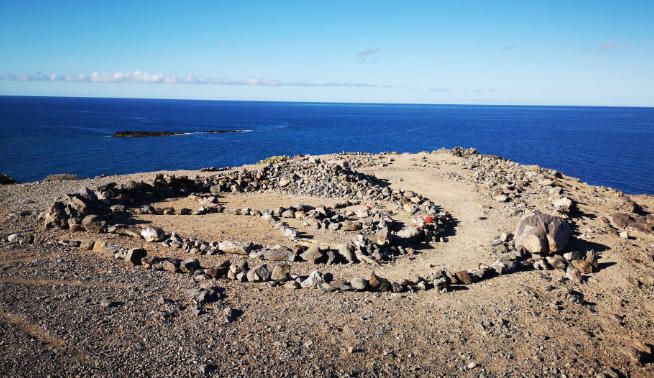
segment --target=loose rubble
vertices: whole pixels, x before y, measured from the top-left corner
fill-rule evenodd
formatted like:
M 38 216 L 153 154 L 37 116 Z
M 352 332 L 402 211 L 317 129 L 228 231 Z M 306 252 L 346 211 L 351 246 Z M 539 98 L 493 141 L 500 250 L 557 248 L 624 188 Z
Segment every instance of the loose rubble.
M 86 188 L 53 205 L 45 216 L 45 226 L 109 233 L 140 238 L 150 243 L 159 242 L 166 246 L 181 249 L 192 255 L 227 254 L 245 256 L 253 260 L 293 263 L 300 260 L 311 264 L 366 263 L 374 265 L 391 260 L 419 243 L 444 241 L 454 224 L 450 215 L 438 209 L 433 202 L 411 191 L 395 190 L 378 179 L 352 170 L 347 162 L 337 163 L 310 157 L 295 159 L 278 159 L 256 171 L 245 170 L 225 172 L 210 177 L 190 179 L 186 177 L 158 175 L 153 183 L 133 182 L 128 185 L 107 184 L 94 190 Z M 293 281 L 303 288 L 320 288 L 328 292 L 356 290 L 400 292 L 433 289 L 444 290 L 451 285 L 470 285 L 491 277 L 530 269 L 543 270 L 554 269 L 566 272 L 566 277 L 575 282 L 581 282 L 582 275 L 589 274 L 597 269 L 597 255 L 591 251 L 584 257 L 576 251 L 565 251 L 572 232 L 564 219 L 537 212 L 523 217 L 509 241 L 509 234 L 502 234 L 493 247 L 500 252 L 494 263 L 462 271 L 438 271 L 427 277 L 393 283 L 372 273 L 370 278 L 357 277 L 331 285 L 318 270 L 307 277 L 292 276 L 291 265 L 234 263 L 227 261 L 219 267 L 202 267 L 195 259 L 192 266 L 176 259 L 146 258 L 147 253 L 141 249 L 130 250 L 98 241 L 93 247 L 94 252 L 110 252 L 116 257 L 150 269 L 203 275 L 205 279 L 227 278 L 242 282 Z M 201 207 L 191 214 L 200 215 L 225 211 L 218 201 L 219 194 L 277 190 L 294 194 L 327 197 L 345 197 L 350 199 L 332 207 L 302 205 L 259 210 L 247 208 L 235 209 L 233 214 L 257 217 L 268 222 L 290 240 L 298 241 L 298 231 L 285 223 L 282 219 L 299 219 L 310 228 L 353 233 L 351 243 L 327 248 L 316 245 L 306 246 L 299 244 L 293 249 L 277 245 L 268 246 L 236 240 L 208 241 L 183 237 L 152 226 L 141 228 L 114 223 L 113 219 L 126 213 L 172 215 L 176 209 L 157 209 L 147 203 L 171 197 L 187 196 L 200 203 Z M 344 209 L 360 204 L 362 200 L 387 201 L 413 216 L 414 226 L 398 227 L 395 220 L 385 211 L 375 208 L 365 208 L 356 211 Z M 503 180 L 511 180 L 497 196 L 503 196 L 501 203 L 515 198 L 520 188 L 531 181 L 515 176 L 503 176 Z M 475 150 L 455 150 L 453 155 L 480 158 L 477 162 L 486 164 L 494 160 L 478 155 Z M 572 201 L 562 196 L 555 204 L 556 211 L 565 214 L 572 209 Z M 613 217 L 613 223 L 624 229 L 634 218 L 618 215 Z M 187 214 L 191 211 L 184 209 L 180 213 Z
M 132 182 L 109 177 L 76 183 L 58 183 L 69 193 L 52 202 L 10 210 L 0 237 L 0 246 L 9 255 L 1 269 L 5 299 L 37 308 L 37 303 L 71 303 L 59 311 L 85 328 L 91 321 L 109 343 L 116 343 L 122 326 L 129 331 L 119 336 L 146 371 L 155 371 L 155 365 L 167 374 L 282 375 L 291 372 L 306 375 L 463 375 L 597 375 L 649 373 L 652 355 L 646 323 L 647 305 L 637 311 L 635 300 L 649 298 L 654 282 L 654 252 L 650 209 L 618 191 L 585 186 L 551 170 L 479 154 L 473 149 L 454 149 L 416 155 L 343 153 L 322 157 L 285 157 L 248 169 L 209 169 L 197 177 L 167 174 L 143 176 Z M 80 350 L 98 352 L 96 336 L 82 337 L 60 325 L 39 313 L 35 325 L 64 340 L 79 343 Z M 461 206 L 440 193 L 440 176 L 470 191 Z M 111 365 L 114 372 L 134 372 L 132 364 L 123 368 L 101 358 L 98 374 Z M 436 188 L 414 185 L 413 174 L 431 177 Z M 29 329 L 32 349 L 44 343 L 56 350 L 57 341 L 43 341 Z M 587 204 L 604 200 L 609 212 L 597 213 Z M 34 282 L 15 268 L 32 269 Z M 2 329 L 12 336 L 22 323 Z M 160 355 L 174 355 L 174 363 L 162 362 Z M 371 174 L 380 167 L 388 168 L 379 178 Z M 93 370 L 77 370 L 71 374 L 90 375 Z M 111 279 L 93 281 L 99 273 Z M 168 348 L 173 344 L 185 347 L 179 351 Z M 21 285 L 36 291 L 13 290 Z M 600 291 L 611 279 L 611 289 Z M 222 232 L 234 226 L 238 232 Z M 19 316 L 31 320 L 27 311 Z

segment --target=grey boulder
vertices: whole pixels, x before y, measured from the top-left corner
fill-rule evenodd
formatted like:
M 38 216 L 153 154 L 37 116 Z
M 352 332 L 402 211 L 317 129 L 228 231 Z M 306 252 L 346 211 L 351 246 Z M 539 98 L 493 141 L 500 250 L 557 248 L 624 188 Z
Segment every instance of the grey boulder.
M 286 261 L 291 262 L 295 261 L 296 257 L 296 253 L 292 250 L 286 247 L 277 245 L 270 248 L 266 248 L 259 250 L 252 251 L 249 255 L 252 258 L 258 258 L 263 260 L 278 261 Z
M 535 254 L 546 254 L 560 252 L 564 250 L 568 244 L 571 232 L 570 226 L 561 218 L 537 212 L 535 214 L 526 216 L 522 218 L 517 227 L 514 234 L 515 245 L 524 247 L 529 252 Z
M 163 230 L 159 228 L 155 227 L 146 227 L 141 231 L 141 235 L 147 243 L 148 242 L 158 242 L 163 240 L 165 236 L 165 234 Z

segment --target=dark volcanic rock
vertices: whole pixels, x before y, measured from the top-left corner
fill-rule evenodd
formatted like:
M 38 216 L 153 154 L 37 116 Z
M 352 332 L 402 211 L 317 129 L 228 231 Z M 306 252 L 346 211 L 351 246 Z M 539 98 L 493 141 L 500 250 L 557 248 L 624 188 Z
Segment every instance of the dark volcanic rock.
M 2 185 L 15 184 L 16 182 L 17 181 L 10 176 L 5 174 L 0 173 L 0 185 Z
M 141 265 L 141 260 L 148 255 L 145 249 L 139 248 L 133 248 L 135 249 L 130 249 L 124 258 L 125 261 L 130 263 L 134 265 Z

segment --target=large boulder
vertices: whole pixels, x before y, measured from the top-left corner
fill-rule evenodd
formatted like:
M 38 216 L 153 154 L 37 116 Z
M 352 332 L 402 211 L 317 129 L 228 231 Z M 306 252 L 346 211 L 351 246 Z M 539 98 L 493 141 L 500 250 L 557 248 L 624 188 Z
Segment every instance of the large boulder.
M 356 262 L 356 256 L 355 258 L 354 248 L 352 244 L 341 244 L 337 247 L 339 255 L 349 263 L 352 263 Z
M 545 254 L 559 252 L 563 251 L 568 244 L 571 232 L 570 226 L 560 218 L 538 212 L 534 214 L 523 217 L 517 227 L 514 234 L 515 245 L 524 247 L 528 252 L 536 254 Z
M 280 264 L 278 265 L 274 265 L 271 272 L 271 279 L 275 281 L 287 281 L 289 278 L 291 266 L 287 264 Z
M 300 256 L 302 260 L 310 262 L 314 264 L 317 264 L 325 261 L 325 255 L 320 249 L 317 245 L 311 245 L 307 250 L 303 252 Z
M 45 216 L 45 224 L 47 228 L 51 227 L 68 228 L 68 216 L 66 212 L 66 208 L 64 202 L 56 201 L 50 209 Z
M 353 289 L 357 291 L 363 291 L 367 289 L 368 287 L 368 281 L 362 278 L 357 277 L 357 278 L 352 279 L 350 284 Z
M 557 211 L 563 214 L 569 214 L 572 209 L 574 205 L 573 201 L 567 197 L 561 197 L 561 198 L 554 200 L 552 204 Z
M 132 264 L 133 265 L 140 265 L 142 264 L 141 260 L 145 257 L 147 256 L 147 252 L 145 249 L 139 248 L 129 249 L 124 258 L 125 261 Z
M 392 290 L 392 286 L 390 281 L 384 278 L 378 276 L 373 272 L 372 271 L 368 282 L 370 287 L 375 291 L 386 292 L 390 291 Z
M 226 240 L 228 241 L 223 241 L 219 242 L 218 246 L 219 250 L 225 253 L 230 254 L 244 255 L 248 255 L 254 246 L 252 243 L 246 242 L 240 242 L 232 241 Z
M 325 280 L 323 276 L 320 272 L 316 271 L 313 271 L 305 280 L 300 283 L 301 288 L 314 288 L 318 287 L 321 283 L 325 282 Z
M 261 264 L 254 267 L 248 271 L 246 275 L 249 282 L 265 282 L 271 279 L 271 271 L 266 264 Z
M 157 242 L 162 241 L 165 237 L 165 233 L 162 229 L 155 227 L 150 227 L 150 226 L 145 228 L 141 231 L 141 235 L 146 242 Z

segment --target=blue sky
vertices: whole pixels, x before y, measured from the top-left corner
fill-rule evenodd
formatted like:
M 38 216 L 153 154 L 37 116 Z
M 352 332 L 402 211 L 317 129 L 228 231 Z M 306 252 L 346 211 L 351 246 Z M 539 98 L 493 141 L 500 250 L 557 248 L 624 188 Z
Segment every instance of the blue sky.
M 375 1 L 85 1 L 30 1 L 0 0 L 0 95 L 33 95 L 310 101 L 428 103 L 602 105 L 654 106 L 654 1 Z

